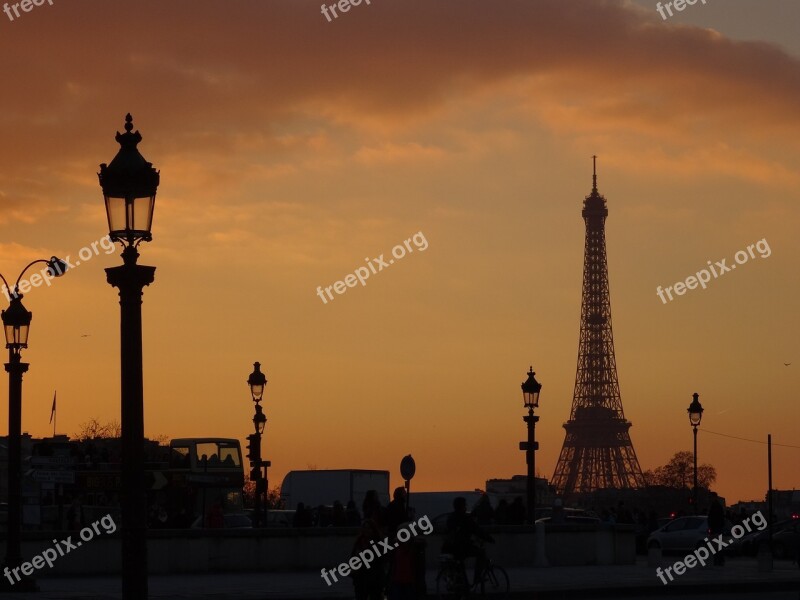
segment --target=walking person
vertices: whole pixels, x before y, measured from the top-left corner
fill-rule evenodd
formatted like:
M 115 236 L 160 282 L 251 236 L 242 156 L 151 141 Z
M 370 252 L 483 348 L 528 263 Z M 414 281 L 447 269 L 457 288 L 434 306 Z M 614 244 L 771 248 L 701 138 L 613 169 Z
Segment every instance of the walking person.
M 376 490 L 369 490 L 366 495 L 362 507 L 364 518 L 360 532 L 355 541 L 351 556 L 357 556 L 360 551 L 368 549 L 373 544 L 383 539 L 383 530 L 384 514 Z M 351 572 L 356 600 L 383 600 L 386 583 L 385 564 L 384 557 L 376 557 L 370 568 L 357 570 Z
M 384 579 L 383 572 L 383 563 L 379 558 L 372 563 L 371 568 L 354 570 L 351 572 L 356 600 L 382 600 Z M 380 530 L 375 519 L 369 518 L 364 520 L 360 531 L 354 543 L 351 556 L 358 556 L 360 552 L 370 549 L 371 545 L 382 538 Z
M 416 587 L 417 583 L 417 552 L 414 539 L 401 542 L 396 535 L 397 529 L 408 525 L 407 521 L 398 524 L 394 532 L 390 536 L 395 548 L 389 558 L 389 571 L 387 593 L 387 600 L 417 600 L 418 596 Z
M 723 507 L 719 500 L 717 493 L 711 492 L 711 502 L 708 513 L 708 526 L 711 533 L 710 537 L 714 538 L 724 533 L 725 519 Z M 725 561 L 722 549 L 714 555 L 714 566 L 724 566 Z
M 404 487 L 398 487 L 394 490 L 393 499 L 388 505 L 385 512 L 387 532 L 390 537 L 395 535 L 398 528 L 409 520 L 408 508 L 407 504 L 406 491 Z

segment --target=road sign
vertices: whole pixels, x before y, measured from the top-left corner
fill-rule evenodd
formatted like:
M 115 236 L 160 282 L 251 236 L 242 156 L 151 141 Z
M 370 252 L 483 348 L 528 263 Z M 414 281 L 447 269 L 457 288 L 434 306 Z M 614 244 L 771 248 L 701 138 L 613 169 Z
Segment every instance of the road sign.
M 217 484 L 223 484 L 228 482 L 228 478 L 224 475 L 195 474 L 189 473 L 186 477 L 186 481 L 194 483 Z
M 43 466 L 70 465 L 74 465 L 76 462 L 74 458 L 70 456 L 33 456 L 30 460 L 31 465 L 35 466 L 39 465 Z
M 406 455 L 401 461 L 400 468 L 402 478 L 408 481 L 408 480 L 412 479 L 415 473 L 415 462 L 411 455 Z
M 64 483 L 71 484 L 75 483 L 75 472 L 66 470 L 37 470 L 33 472 L 33 479 L 38 482 Z
M 116 472 L 100 473 L 102 472 L 80 472 L 79 479 L 82 483 L 84 487 L 92 489 L 119 490 L 121 486 L 121 477 L 120 473 Z

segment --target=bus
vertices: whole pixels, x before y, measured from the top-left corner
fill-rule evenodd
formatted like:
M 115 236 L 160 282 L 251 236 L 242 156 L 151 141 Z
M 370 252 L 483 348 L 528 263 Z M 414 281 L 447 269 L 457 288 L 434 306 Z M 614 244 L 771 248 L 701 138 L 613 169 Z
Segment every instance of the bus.
M 171 440 L 168 476 L 172 512 L 183 509 L 193 516 L 205 515 L 206 519 L 200 521 L 201 526 L 207 525 L 209 515 L 213 512 L 219 511 L 223 514 L 244 512 L 243 503 L 244 474 L 239 440 L 226 438 L 182 438 Z
M 100 438 L 84 440 L 69 440 L 66 435 L 32 442 L 31 458 L 26 460 L 23 484 L 24 497 L 23 526 L 28 529 L 70 529 L 77 522 L 90 522 L 106 514 L 118 518 L 122 467 L 121 438 Z M 148 528 L 187 528 L 200 519 L 201 526 L 207 522 L 199 517 L 221 511 L 223 515 L 243 513 L 244 474 L 239 440 L 226 438 L 199 437 L 174 439 L 167 446 L 145 439 L 145 485 L 147 490 Z

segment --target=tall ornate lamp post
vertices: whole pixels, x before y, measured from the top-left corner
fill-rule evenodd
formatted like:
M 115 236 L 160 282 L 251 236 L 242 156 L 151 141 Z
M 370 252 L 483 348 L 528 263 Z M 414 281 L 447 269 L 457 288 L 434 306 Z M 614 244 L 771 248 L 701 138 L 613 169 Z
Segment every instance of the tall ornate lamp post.
M 693 501 L 695 514 L 698 514 L 698 477 L 697 454 L 697 429 L 700 424 L 704 410 L 699 401 L 699 394 L 694 392 L 692 401 L 687 410 L 689 417 L 690 423 L 693 429 L 694 446 L 693 459 Z
M 29 364 L 21 361 L 21 350 L 27 348 L 32 314 L 22 304 L 22 295 L 19 291 L 20 280 L 30 267 L 38 263 L 47 263 L 47 277 L 58 277 L 66 271 L 66 263 L 55 257 L 48 260 L 37 260 L 30 263 L 20 274 L 10 295 L 10 305 L 1 315 L 9 357 L 4 369 L 9 373 L 8 470 L 8 528 L 6 540 L 5 569 L 18 568 L 22 561 L 21 550 L 21 501 L 21 440 L 22 386 L 23 374 L 28 371 Z M 0 589 L 12 589 L 16 591 L 32 591 L 36 589 L 34 581 L 26 576 L 19 579 L 12 584 L 4 577 Z M 6 291 L 12 290 L 5 278 L 0 274 Z
M 527 495 L 527 524 L 533 525 L 535 518 L 535 451 L 539 448 L 535 440 L 535 425 L 540 418 L 534 414 L 534 409 L 538 407 L 540 393 L 542 386 L 536 379 L 531 365 L 527 379 L 521 386 L 523 394 L 524 407 L 528 409 L 528 414 L 522 418 L 527 425 L 528 440 L 519 446 L 526 451 L 527 473 L 526 489 Z
M 261 458 L 261 440 L 265 430 L 267 419 L 260 404 L 267 381 L 266 376 L 260 371 L 260 362 L 255 362 L 253 371 L 248 378 L 248 383 L 255 406 L 255 413 L 253 419 L 255 433 L 249 436 L 249 454 L 251 469 L 250 477 L 255 483 L 254 505 L 255 525 L 267 524 L 267 469 L 271 463 Z M 262 494 L 264 494 L 264 517 L 262 521 L 260 507 Z M 261 467 L 264 467 L 263 477 Z
M 138 131 L 133 132 L 132 116 L 127 114 L 124 134 L 115 134 L 120 149 L 110 164 L 100 164 L 99 180 L 104 195 L 110 238 L 123 246 L 123 265 L 106 269 L 108 283 L 119 290 L 121 313 L 121 411 L 122 478 L 121 483 L 122 591 L 123 600 L 146 600 L 148 596 L 146 527 L 146 495 L 144 481 L 144 428 L 143 405 L 142 330 L 141 304 L 143 287 L 153 283 L 155 267 L 138 265 L 138 247 L 141 242 L 152 240 L 151 229 L 156 192 L 159 184 L 159 173 L 140 154 L 137 147 L 142 138 Z

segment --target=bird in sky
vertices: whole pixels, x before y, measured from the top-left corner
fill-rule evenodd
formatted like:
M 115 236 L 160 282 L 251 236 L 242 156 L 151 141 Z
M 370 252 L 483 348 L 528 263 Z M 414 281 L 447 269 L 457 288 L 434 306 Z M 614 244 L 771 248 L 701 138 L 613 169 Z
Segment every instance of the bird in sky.
M 81 337 L 90 337 L 90 334 L 82 334 Z
M 790 363 L 784 363 L 785 366 L 789 366 L 792 364 Z

